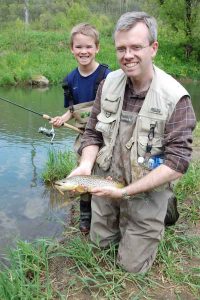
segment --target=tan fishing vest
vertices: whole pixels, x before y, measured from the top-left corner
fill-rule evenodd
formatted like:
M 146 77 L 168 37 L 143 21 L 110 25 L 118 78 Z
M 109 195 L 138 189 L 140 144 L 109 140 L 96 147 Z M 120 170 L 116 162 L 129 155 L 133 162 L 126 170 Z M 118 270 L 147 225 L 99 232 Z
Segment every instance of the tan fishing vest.
M 138 164 L 138 158 L 146 156 L 146 148 L 148 141 L 148 137 L 152 124 L 154 128 L 154 136 L 151 142 L 151 156 L 158 155 L 163 153 L 163 138 L 166 123 L 170 118 L 178 101 L 185 95 L 189 95 L 187 91 L 172 77 L 155 66 L 154 67 L 154 76 L 140 111 L 137 116 L 136 121 L 131 138 L 129 140 L 125 145 L 127 149 L 130 149 L 130 153 L 132 170 L 132 179 L 138 179 L 146 173 L 143 167 Z M 97 158 L 97 162 L 100 168 L 101 168 L 105 171 L 109 169 L 118 132 L 121 115 L 127 77 L 121 69 L 108 74 L 102 89 L 101 106 L 101 113 L 97 116 L 98 120 L 96 126 L 96 130 L 102 132 L 105 146 L 100 149 Z
M 73 117 L 75 120 L 75 126 L 80 129 L 81 129 L 83 133 L 84 131 L 90 115 L 94 101 L 89 101 L 91 102 L 86 102 L 74 105 L 73 106 L 74 111 L 73 112 Z M 74 150 L 77 154 L 78 152 L 79 147 L 80 149 L 81 143 L 82 133 L 78 134 L 74 143 Z M 78 154 L 78 161 L 80 157 Z
M 75 118 L 75 126 L 80 129 L 85 129 L 85 127 L 90 115 L 94 101 L 89 101 L 91 102 L 86 102 L 74 105 L 73 106 L 74 110 L 73 115 L 74 120 Z

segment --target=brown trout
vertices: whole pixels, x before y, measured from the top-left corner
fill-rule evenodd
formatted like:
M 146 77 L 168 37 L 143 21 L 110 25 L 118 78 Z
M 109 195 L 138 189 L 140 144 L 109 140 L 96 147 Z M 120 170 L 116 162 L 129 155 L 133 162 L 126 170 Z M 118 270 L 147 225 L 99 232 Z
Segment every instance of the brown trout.
M 100 187 L 111 186 L 121 188 L 124 186 L 122 183 L 112 180 L 106 179 L 102 177 L 95 175 L 78 175 L 80 176 L 75 176 L 68 178 L 60 179 L 62 180 L 57 180 L 54 184 L 54 185 L 62 194 L 66 191 L 72 191 L 72 190 L 81 194 L 88 192 L 90 192 L 92 188 L 102 186 Z

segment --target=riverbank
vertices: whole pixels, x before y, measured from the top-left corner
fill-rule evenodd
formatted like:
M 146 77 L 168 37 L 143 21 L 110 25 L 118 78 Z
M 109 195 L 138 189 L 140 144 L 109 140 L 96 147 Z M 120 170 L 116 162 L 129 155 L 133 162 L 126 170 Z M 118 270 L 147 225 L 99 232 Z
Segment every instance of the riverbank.
M 16 249 L 11 249 L 6 262 L 9 266 L 5 269 L 1 268 L 0 275 L 0 299 L 9 300 L 14 298 L 19 299 L 67 299 L 71 300 L 114 299 L 166 299 L 166 293 L 168 300 L 180 299 L 197 300 L 200 296 L 199 278 L 200 274 L 200 222 L 199 218 L 200 210 L 200 155 L 193 157 L 192 163 L 188 171 L 181 179 L 174 189 L 178 202 L 180 216 L 176 225 L 166 229 L 164 238 L 160 244 L 155 262 L 151 270 L 146 275 L 134 275 L 126 272 L 116 266 L 116 247 L 111 247 L 105 250 L 93 245 L 86 236 L 81 235 L 78 228 L 79 210 L 79 203 L 76 199 L 70 203 L 72 215 L 70 227 L 66 228 L 61 240 L 40 239 L 31 243 L 24 241 L 19 241 Z M 198 123 L 194 133 L 194 142 L 196 153 L 200 153 L 200 123 Z
M 8 270 L 0 273 L 0 293 L 1 299 L 8 300 L 15 296 L 21 299 L 67 299 L 71 300 L 84 299 L 90 300 L 95 299 L 159 299 L 165 299 L 166 295 L 168 300 L 181 299 L 194 300 L 199 299 L 200 295 L 199 291 L 200 239 L 200 226 L 199 217 L 200 209 L 199 189 L 197 195 L 194 190 L 192 195 L 179 203 L 180 218 L 176 225 L 166 230 L 164 239 L 160 244 L 156 260 L 150 272 L 144 275 L 134 275 L 126 272 L 116 266 L 116 250 L 113 246 L 106 250 L 101 250 L 98 246 L 94 246 L 88 239 L 80 234 L 77 220 L 79 215 L 77 202 L 73 204 L 74 212 L 71 227 L 66 230 L 61 241 L 43 239 L 30 243 L 20 241 L 16 250 L 12 250 L 10 258 L 11 266 Z M 194 208 L 196 212 L 194 215 Z
M 0 34 L 0 55 L 1 59 L 0 80 L 0 86 L 11 85 L 25 85 L 30 84 L 32 78 L 39 75 L 45 76 L 49 81 L 51 85 L 61 84 L 62 80 L 72 69 L 76 67 L 76 63 L 69 49 L 69 32 L 59 31 L 40 31 L 8 28 L 3 30 Z M 160 30 L 159 43 L 159 50 L 155 60 L 155 64 L 170 74 L 177 78 L 191 78 L 196 80 L 200 80 L 200 76 L 198 63 L 193 56 L 186 60 L 183 46 L 181 40 L 177 38 L 173 32 L 170 34 L 170 38 Z M 97 57 L 98 61 L 109 65 L 112 70 L 118 69 L 113 40 L 111 36 L 101 35 L 101 49 Z

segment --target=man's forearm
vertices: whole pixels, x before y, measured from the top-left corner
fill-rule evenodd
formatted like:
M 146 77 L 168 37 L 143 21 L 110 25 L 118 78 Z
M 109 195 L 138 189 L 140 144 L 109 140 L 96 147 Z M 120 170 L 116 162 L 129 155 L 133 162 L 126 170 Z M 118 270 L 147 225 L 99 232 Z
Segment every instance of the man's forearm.
M 99 150 L 99 146 L 95 145 L 91 145 L 89 146 L 88 146 L 84 148 L 83 148 L 80 162 L 80 166 L 82 167 L 86 166 L 86 167 L 91 169 L 91 171 L 93 167 L 97 156 L 97 154 Z
M 134 182 L 125 188 L 128 195 L 135 195 L 140 193 L 147 192 L 164 184 L 177 179 L 181 177 L 183 175 L 180 173 L 175 171 L 168 167 L 164 165 L 163 165 L 153 170 L 148 174 L 140 179 Z

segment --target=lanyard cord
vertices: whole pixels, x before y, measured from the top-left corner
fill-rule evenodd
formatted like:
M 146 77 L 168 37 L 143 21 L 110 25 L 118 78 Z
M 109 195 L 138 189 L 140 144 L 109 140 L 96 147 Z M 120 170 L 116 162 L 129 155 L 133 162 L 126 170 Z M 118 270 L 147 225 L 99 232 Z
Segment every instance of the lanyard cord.
M 146 147 L 146 155 L 149 154 L 149 155 L 151 154 L 152 146 L 152 141 L 154 137 L 154 132 L 155 134 L 154 129 L 155 131 L 156 124 L 150 124 L 150 128 L 148 136 L 148 141 Z

